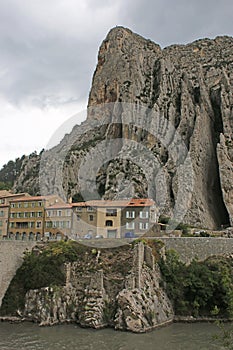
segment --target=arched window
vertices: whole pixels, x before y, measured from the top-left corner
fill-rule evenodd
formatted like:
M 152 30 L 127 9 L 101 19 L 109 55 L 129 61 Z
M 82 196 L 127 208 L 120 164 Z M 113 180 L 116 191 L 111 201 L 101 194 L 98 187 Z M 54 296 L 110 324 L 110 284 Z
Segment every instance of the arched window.
M 111 220 L 106 220 L 105 226 L 106 225 L 108 227 L 112 227 L 113 225 L 113 221 Z
M 29 240 L 34 240 L 34 236 L 33 232 L 30 232 L 29 235 Z
M 22 235 L 22 240 L 26 240 L 27 237 L 26 232 L 23 232 Z

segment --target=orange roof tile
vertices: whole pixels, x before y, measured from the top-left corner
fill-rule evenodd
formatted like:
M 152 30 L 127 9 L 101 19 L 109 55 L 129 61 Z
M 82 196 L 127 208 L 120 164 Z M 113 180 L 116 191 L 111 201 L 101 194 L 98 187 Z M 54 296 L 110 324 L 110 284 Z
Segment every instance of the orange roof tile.
M 151 199 L 145 198 L 147 199 L 135 199 L 115 200 L 95 200 L 84 202 L 72 203 L 71 205 L 74 207 L 84 207 L 88 206 L 95 207 L 140 207 L 151 206 L 155 204 L 155 202 Z
M 47 196 L 28 196 L 15 199 L 11 200 L 10 201 L 10 202 L 14 202 L 29 201 L 37 201 L 37 200 L 39 201 L 49 199 L 47 200 L 54 198 L 59 198 L 58 196 L 54 195 L 49 195 Z
M 19 197 L 30 196 L 26 193 L 19 193 L 15 194 L 8 191 L 2 190 L 4 191 L 0 191 L 0 198 L 4 198 L 15 197 Z
M 4 197 L 10 195 L 11 193 L 9 191 L 5 190 L 0 190 L 0 197 Z
M 72 208 L 72 205 L 71 204 L 63 203 L 56 203 L 56 204 L 49 206 L 45 208 L 46 210 L 55 209 Z

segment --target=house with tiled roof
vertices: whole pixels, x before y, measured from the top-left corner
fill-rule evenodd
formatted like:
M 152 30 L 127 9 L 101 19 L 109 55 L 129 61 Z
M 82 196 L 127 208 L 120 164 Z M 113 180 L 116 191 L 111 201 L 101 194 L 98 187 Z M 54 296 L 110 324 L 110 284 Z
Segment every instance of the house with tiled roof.
M 44 237 L 49 240 L 59 240 L 68 237 L 72 238 L 73 215 L 72 205 L 64 202 L 59 202 L 46 207 L 45 212 Z
M 20 198 L 14 198 L 10 200 L 9 222 L 8 229 L 8 237 L 12 239 L 21 240 L 39 240 L 44 238 L 45 226 L 45 208 L 62 202 L 62 200 L 59 196 L 55 195 L 43 196 L 28 196 L 30 195 Z
M 9 218 L 10 200 L 15 199 L 21 198 L 28 195 L 27 193 L 22 193 L 14 194 L 9 191 L 5 190 L 1 190 L 0 193 L 0 239 L 8 237 L 7 236 Z
M 79 237 L 84 237 L 85 235 L 96 236 L 102 236 L 105 238 L 123 238 L 128 235 L 136 236 L 140 237 L 155 223 L 157 222 L 158 211 L 154 201 L 150 199 L 124 199 L 120 200 L 95 200 L 77 203 L 72 203 L 73 210 L 75 214 L 73 227 Z

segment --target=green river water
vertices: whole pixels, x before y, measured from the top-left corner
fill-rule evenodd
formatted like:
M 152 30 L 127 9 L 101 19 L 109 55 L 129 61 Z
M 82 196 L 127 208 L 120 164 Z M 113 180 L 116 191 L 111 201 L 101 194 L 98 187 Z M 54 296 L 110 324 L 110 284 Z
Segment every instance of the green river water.
M 222 349 L 222 347 L 214 341 L 213 336 L 219 332 L 216 325 L 208 323 L 196 323 L 192 324 L 176 323 L 153 331 L 145 334 L 136 334 L 125 332 L 115 331 L 111 329 L 96 330 L 88 329 L 83 329 L 75 325 L 66 325 L 50 327 L 39 327 L 38 325 L 30 323 L 13 324 L 7 323 L 0 323 L 0 350 L 71 350 L 75 349 L 82 350 L 209 350 Z

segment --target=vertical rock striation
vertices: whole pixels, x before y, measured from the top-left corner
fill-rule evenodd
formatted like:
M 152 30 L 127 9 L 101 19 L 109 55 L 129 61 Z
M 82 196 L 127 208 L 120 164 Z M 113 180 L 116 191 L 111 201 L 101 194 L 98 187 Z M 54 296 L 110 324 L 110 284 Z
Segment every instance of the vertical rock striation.
M 84 327 L 89 327 L 97 329 L 110 326 L 116 329 L 127 330 L 139 333 L 147 331 L 164 324 L 172 322 L 174 315 L 171 303 L 163 289 L 159 285 L 161 278 L 159 268 L 152 253 L 152 249 L 140 242 L 132 249 L 127 252 L 123 253 L 123 257 L 118 257 L 118 263 L 126 264 L 124 274 L 114 271 L 114 266 L 108 271 L 102 271 L 100 262 L 96 263 L 96 271 L 92 271 L 88 265 L 81 269 L 82 261 L 66 264 L 66 285 L 63 287 L 49 287 L 36 290 L 31 290 L 27 292 L 25 305 L 24 316 L 28 319 L 38 322 L 42 325 L 52 325 L 67 322 L 75 322 Z M 102 259 L 107 259 L 103 255 Z
M 116 27 L 110 31 L 100 48 L 98 56 L 98 62 L 93 78 L 88 104 L 87 120 L 80 126 L 74 128 L 70 135 L 66 135 L 58 146 L 44 154 L 44 161 L 49 163 L 49 172 L 43 184 L 43 191 L 56 192 L 59 186 L 57 179 L 57 165 L 60 160 L 58 154 L 63 154 L 65 159 L 62 169 L 62 185 L 66 196 L 80 195 L 80 185 L 79 170 L 83 160 L 90 151 L 106 140 L 121 139 L 115 147 L 114 159 L 105 161 L 96 174 L 97 188 L 100 195 L 109 198 L 132 196 L 145 196 L 148 192 L 148 179 L 154 176 L 153 165 L 156 173 L 162 168 L 167 188 L 164 208 L 164 212 L 170 216 L 178 196 L 180 163 L 178 166 L 174 159 L 175 135 L 179 135 L 191 157 L 193 185 L 192 195 L 184 221 L 194 225 L 212 228 L 232 222 L 233 212 L 232 202 L 233 190 L 233 156 L 232 137 L 233 133 L 232 96 L 233 68 L 233 38 L 225 36 L 211 39 L 201 39 L 187 45 L 175 45 L 162 49 L 150 40 L 145 39 L 126 28 Z M 157 160 L 151 161 L 141 153 L 141 158 L 137 164 L 132 152 L 127 150 L 127 140 L 133 141 L 147 149 Z M 147 108 L 139 125 L 133 122 L 133 113 L 127 110 L 129 104 L 136 110 Z M 15 184 L 15 190 L 26 187 L 25 172 L 28 166 Z M 160 139 L 171 126 L 175 129 L 170 133 L 171 139 L 165 145 Z M 156 194 L 162 190 L 160 186 L 148 194 L 156 199 Z M 154 122 L 157 117 L 159 123 Z M 122 183 L 126 184 L 122 190 Z M 92 187 L 89 182 L 87 187 Z M 130 120 L 126 120 L 130 114 Z

